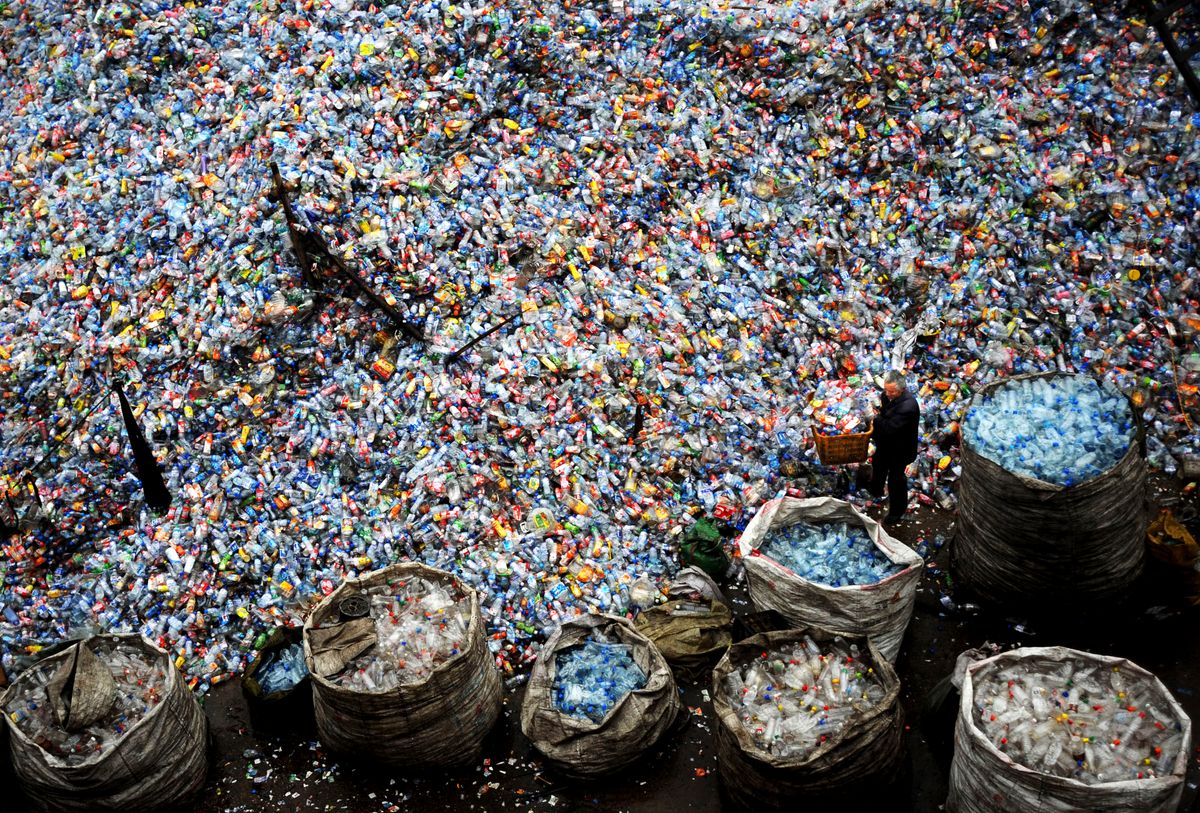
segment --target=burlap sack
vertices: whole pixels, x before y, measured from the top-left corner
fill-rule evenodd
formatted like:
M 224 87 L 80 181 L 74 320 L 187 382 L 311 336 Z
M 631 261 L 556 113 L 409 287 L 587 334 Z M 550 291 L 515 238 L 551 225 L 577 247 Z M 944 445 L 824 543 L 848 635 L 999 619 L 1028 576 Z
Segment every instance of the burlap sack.
M 521 709 L 521 727 L 524 734 L 558 771 L 572 776 L 591 777 L 611 773 L 634 763 L 670 729 L 681 709 L 678 691 L 669 667 L 658 649 L 626 619 L 609 615 L 588 615 L 567 622 L 553 632 L 541 651 L 532 671 Z M 557 653 L 584 642 L 595 630 L 632 646 L 634 660 L 648 677 L 646 686 L 628 694 L 613 707 L 601 722 L 566 714 L 557 709 L 553 695 Z
M 319 740 L 333 751 L 399 767 L 452 767 L 474 762 L 481 750 L 482 741 L 499 716 L 503 690 L 499 675 L 487 646 L 477 594 L 448 573 L 415 563 L 396 564 L 343 583 L 315 608 L 304 624 L 305 657 L 310 673 Z M 386 589 L 388 583 L 416 577 L 448 586 L 471 605 L 468 631 L 462 651 L 438 667 L 427 680 L 381 692 L 364 692 L 337 685 L 317 670 L 314 639 L 320 635 L 318 627 L 339 617 L 338 603 L 347 596 Z M 361 644 L 361 636 L 354 636 L 356 649 Z
M 1092 813 L 1173 813 L 1179 806 L 1190 753 L 1191 723 L 1185 712 L 1155 676 L 1125 659 L 1097 655 L 1061 647 L 1032 647 L 1008 651 L 970 664 L 965 671 L 955 732 L 955 754 L 952 762 L 947 810 L 951 813 L 1007 813 L 1026 810 L 1053 813 L 1088 811 Z M 1044 665 L 1052 668 L 1068 661 L 1088 661 L 1118 668 L 1126 675 L 1150 683 L 1159 696 L 1158 705 L 1170 709 L 1184 730 L 1184 744 L 1169 776 L 1089 785 L 1074 779 L 1049 775 L 1018 764 L 996 748 L 976 726 L 974 683 L 997 669 L 1011 670 L 1023 663 Z
M 763 633 L 734 644 L 713 672 L 713 704 L 718 719 L 717 732 L 718 762 L 723 789 L 736 808 L 750 811 L 795 809 L 799 804 L 852 803 L 849 809 L 869 798 L 872 787 L 883 787 L 896 776 L 903 758 L 902 715 L 899 703 L 900 682 L 893 668 L 869 639 L 812 627 Z M 860 659 L 876 671 L 885 688 L 885 696 L 877 706 L 858 713 L 812 753 L 801 757 L 778 757 L 759 748 L 740 721 L 729 700 L 726 679 L 733 670 L 766 652 L 802 639 L 807 634 L 819 643 L 839 637 L 860 647 Z
M 642 611 L 634 621 L 637 629 L 655 644 L 669 664 L 677 679 L 687 681 L 707 680 L 713 666 L 732 642 L 732 615 L 727 601 L 710 577 L 698 567 L 688 567 L 679 572 L 668 589 L 667 602 Z
M 954 572 L 987 600 L 998 602 L 1020 600 L 1028 604 L 1063 605 L 1121 595 L 1142 572 L 1149 513 L 1146 466 L 1138 442 L 1132 442 L 1127 452 L 1111 469 L 1089 480 L 1072 486 L 1056 485 L 1011 472 L 982 455 L 965 438 L 962 447 L 962 472 L 958 486 L 958 526 L 952 550 Z M 1061 372 L 1020 376 L 995 382 L 980 390 L 971 401 L 968 412 L 990 393 L 1016 380 L 1064 376 Z
M 743 532 L 738 543 L 746 569 L 751 597 L 758 610 L 776 610 L 795 626 L 813 626 L 867 635 L 887 661 L 895 661 L 911 616 L 924 562 L 917 553 L 887 534 L 878 523 L 859 512 L 847 502 L 827 497 L 801 499 L 785 497 L 768 501 L 762 506 Z M 842 521 L 862 526 L 877 548 L 891 561 L 904 567 L 901 571 L 875 584 L 833 587 L 809 581 L 758 551 L 773 530 L 803 522 L 814 523 Z
M 103 663 L 107 652 L 117 645 L 140 647 L 160 660 L 167 677 L 161 701 L 125 732 L 115 744 L 78 765 L 69 765 L 31 741 L 5 712 L 10 734 L 12 767 L 34 810 L 91 813 L 102 811 L 129 813 L 157 810 L 186 801 L 203 786 L 207 771 L 207 721 L 196 699 L 166 652 L 137 635 L 104 635 L 81 642 Z M 24 672 L 0 698 L 0 706 L 6 709 L 23 685 Z M 66 664 L 77 657 L 75 646 L 46 658 L 49 663 Z M 95 703 L 88 703 L 89 714 L 95 714 Z

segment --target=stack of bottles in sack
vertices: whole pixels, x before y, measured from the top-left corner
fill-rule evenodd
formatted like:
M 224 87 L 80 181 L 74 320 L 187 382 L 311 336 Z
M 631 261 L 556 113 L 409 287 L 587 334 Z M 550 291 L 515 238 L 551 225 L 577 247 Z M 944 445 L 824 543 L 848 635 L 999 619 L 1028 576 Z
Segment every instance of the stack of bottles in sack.
M 49 754 L 69 765 L 78 765 L 108 750 L 131 728 L 148 714 L 161 700 L 166 687 L 165 662 L 138 647 L 118 643 L 114 648 L 96 653 L 112 674 L 116 685 L 116 694 L 112 707 L 104 717 L 79 731 L 68 731 L 55 720 L 45 687 L 60 666 L 59 661 L 34 665 L 19 681 L 4 710 L 23 733 Z
M 609 640 L 600 633 L 594 633 L 581 645 L 573 647 L 558 654 L 555 663 L 556 669 L 553 695 L 557 708 L 565 714 L 601 722 L 613 707 L 630 692 L 643 688 L 647 683 L 647 675 L 635 661 L 631 645 Z
M 1150 778 L 1171 773 L 1182 744 L 1182 733 L 1168 706 L 1143 682 L 1130 679 L 1120 669 L 1101 664 L 1069 664 L 1039 672 L 1023 666 L 1020 670 L 996 671 L 974 685 L 975 712 L 979 728 L 993 745 L 1016 762 L 1036 771 L 1093 784 Z
M 894 563 L 876 546 L 862 526 L 841 522 L 814 524 L 801 522 L 787 527 L 775 529 L 769 534 L 759 551 L 809 581 L 834 587 L 874 584 L 902 570 L 902 566 Z
M 376 692 L 388 691 L 401 685 L 424 682 L 437 667 L 462 652 L 469 625 L 470 604 L 445 586 L 416 577 L 388 586 L 385 592 L 370 595 L 370 616 L 374 619 L 377 644 L 348 663 L 347 668 L 331 679 L 340 685 L 361 691 Z
M 1009 471 L 1059 485 L 1069 486 L 1092 478 L 1108 470 L 1125 455 L 1133 439 L 1133 420 L 1128 400 L 1117 392 L 1102 388 L 1094 379 L 1081 376 L 1012 381 L 992 392 L 968 411 L 963 423 L 964 439 L 981 454 Z
M 265 694 L 290 690 L 296 687 L 309 673 L 304 658 L 302 644 L 294 644 L 289 646 L 280 648 L 269 653 L 257 671 L 256 676 L 261 691 Z
M 781 646 L 733 670 L 726 678 L 726 692 L 732 708 L 758 748 L 775 756 L 802 759 L 837 733 L 856 713 L 870 710 L 884 699 L 886 692 L 874 670 L 859 659 L 860 652 L 857 644 L 848 644 L 840 637 L 821 645 L 806 635 L 802 640 Z

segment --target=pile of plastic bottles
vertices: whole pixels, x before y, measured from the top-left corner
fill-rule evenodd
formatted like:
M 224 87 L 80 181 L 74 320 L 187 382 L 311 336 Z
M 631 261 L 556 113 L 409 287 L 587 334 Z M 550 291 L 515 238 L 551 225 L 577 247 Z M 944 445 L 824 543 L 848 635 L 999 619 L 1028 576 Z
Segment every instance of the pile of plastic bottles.
M 5 541 L 6 579 L 0 628 L 6 662 L 84 628 L 136 630 L 170 649 L 197 690 L 242 669 L 256 639 L 350 576 L 405 558 L 453 571 L 479 591 L 496 658 L 510 667 L 531 661 L 546 630 L 584 610 L 625 610 L 631 584 L 663 585 L 676 566 L 675 543 L 698 512 L 755 506 L 787 484 L 822 494 L 833 478 L 817 466 L 805 410 L 824 380 L 858 388 L 897 364 L 908 371 L 925 419 L 914 490 L 929 501 L 957 474 L 955 451 L 936 448 L 976 387 L 1012 372 L 1072 369 L 1147 392 L 1150 459 L 1168 467 L 1200 443 L 1182 416 L 1197 407 L 1197 127 L 1199 122 L 1150 29 L 1123 20 L 1116 5 L 1062 0 L 1024 4 L 942 0 L 698 3 L 693 0 L 509 0 L 130 2 L 26 0 L 0 8 L 0 265 L 0 471 L 37 479 L 41 517 L 23 537 Z M 272 188 L 271 161 L 288 184 L 297 222 L 316 233 L 422 333 L 420 344 L 323 265 L 305 281 Z M 175 500 L 165 518 L 144 510 L 110 383 L 122 381 Z
M 1184 742 L 1178 721 L 1172 718 L 1162 696 L 1143 680 L 1133 679 L 1118 668 L 1092 663 L 1068 663 L 1056 668 L 996 670 L 974 684 L 975 717 L 980 730 L 996 748 L 1021 765 L 1043 773 L 1075 779 L 1090 784 L 1146 779 L 1171 773 Z
M 901 571 L 903 567 L 891 561 L 875 544 L 862 526 L 844 522 L 814 523 L 801 522 L 790 526 L 774 529 L 768 534 L 758 552 L 771 558 L 806 580 L 834 587 L 873 584 Z
M 424 682 L 437 667 L 461 652 L 470 620 L 470 604 L 446 587 L 417 577 L 390 586 L 384 593 L 370 594 L 370 615 L 375 620 L 376 644 L 347 664 L 345 669 L 329 679 L 345 687 L 366 692 L 384 692 L 402 685 Z
M 273 650 L 254 673 L 263 694 L 268 694 L 281 691 L 288 691 L 294 688 L 309 675 L 304 656 L 302 644 L 295 644 Z
M 40 663 L 23 672 L 14 684 L 3 711 L 22 732 L 50 755 L 68 765 L 78 765 L 110 748 L 161 701 L 166 685 L 165 663 L 139 647 L 120 643 L 107 646 L 96 653 L 111 672 L 116 684 L 116 695 L 111 710 L 94 724 L 73 732 L 62 727 L 54 717 L 45 688 L 61 662 Z
M 553 697 L 557 708 L 566 714 L 600 723 L 621 700 L 631 692 L 646 687 L 647 675 L 633 658 L 632 646 L 618 641 L 607 641 L 600 633 L 595 633 L 583 643 L 560 652 L 556 655 Z
M 1084 375 L 1012 381 L 993 391 L 968 411 L 962 423 L 963 439 L 981 454 L 1009 471 L 1060 485 L 1070 485 L 1088 480 L 1108 470 L 1124 456 L 1133 440 L 1134 429 L 1129 400 L 1124 396 Z
M 846 434 L 866 431 L 870 427 L 873 411 L 873 404 L 869 392 L 859 385 L 856 376 L 854 382 L 837 379 L 824 379 L 818 385 L 806 411 L 819 425 L 819 431 L 826 435 Z
M 839 638 L 827 644 L 818 644 L 806 635 L 803 640 L 767 652 L 731 672 L 726 679 L 725 692 L 733 709 L 758 748 L 780 757 L 803 758 L 845 726 L 856 714 L 871 709 L 884 698 L 885 692 L 872 668 L 860 662 L 857 644 L 848 644 Z

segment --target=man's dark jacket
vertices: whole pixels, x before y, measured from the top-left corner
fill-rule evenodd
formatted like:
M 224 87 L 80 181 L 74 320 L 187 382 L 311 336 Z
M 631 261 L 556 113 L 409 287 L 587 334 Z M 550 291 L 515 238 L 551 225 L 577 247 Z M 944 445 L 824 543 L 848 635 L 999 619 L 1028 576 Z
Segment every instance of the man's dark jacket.
M 917 455 L 918 429 L 920 418 L 920 409 L 915 397 L 906 390 L 894 399 L 890 399 L 885 395 L 881 395 L 881 411 L 875 416 L 873 439 L 879 456 L 890 461 L 899 460 L 907 464 L 915 460 Z

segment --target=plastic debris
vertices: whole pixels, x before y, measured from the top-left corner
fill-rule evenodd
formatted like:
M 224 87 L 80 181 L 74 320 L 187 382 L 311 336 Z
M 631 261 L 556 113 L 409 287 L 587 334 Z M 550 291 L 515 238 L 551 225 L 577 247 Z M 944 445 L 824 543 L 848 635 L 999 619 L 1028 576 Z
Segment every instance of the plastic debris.
M 868 392 L 859 387 L 853 386 L 850 382 L 837 379 L 823 379 L 818 385 L 805 415 L 811 413 L 814 420 L 818 422 L 822 433 L 828 435 L 846 434 L 865 431 L 870 425 L 873 404 Z
M 263 664 L 261 664 L 255 674 L 263 695 L 290 690 L 300 684 L 309 673 L 305 663 L 302 644 L 294 644 L 273 650 Z
M 912 484 L 920 500 L 943 494 L 959 468 L 953 449 L 936 448 L 977 386 L 1016 371 L 1074 369 L 1147 394 L 1148 457 L 1169 470 L 1200 447 L 1192 416 L 1199 402 L 1196 118 L 1150 32 L 1080 0 L 1032 4 L 889 2 L 699 3 L 677 0 L 362 3 L 235 0 L 218 4 L 28 0 L 0 12 L 0 258 L 7 272 L 0 310 L 1 466 L 13 483 L 36 475 L 40 514 L 10 543 L 0 630 L 9 661 L 83 629 L 132 629 L 168 648 L 198 691 L 243 669 L 255 640 L 347 577 L 405 559 L 451 570 L 479 592 L 494 654 L 507 667 L 530 662 L 548 629 L 586 610 L 626 611 L 634 583 L 662 587 L 675 567 L 675 544 L 697 514 L 755 505 L 788 483 L 821 494 L 831 477 L 817 467 L 803 412 L 824 380 L 859 388 L 902 358 L 925 418 Z M 295 216 L 427 341 L 405 342 L 393 320 L 342 275 L 313 291 L 300 269 L 269 168 L 276 162 Z M 163 519 L 144 509 L 109 386 L 118 379 L 159 462 L 173 504 Z
M 974 685 L 974 701 L 978 726 L 995 747 L 1017 763 L 1043 773 L 1075 779 L 1088 785 L 1146 779 L 1173 773 L 1183 741 L 1180 726 L 1151 685 L 1141 680 L 1130 679 L 1118 668 L 1105 664 L 1063 664 L 1055 668 L 997 669 Z
M 347 688 L 370 692 L 384 692 L 405 684 L 423 682 L 439 666 L 461 651 L 467 631 L 469 619 L 469 605 L 453 595 L 446 587 L 418 578 L 412 578 L 394 585 L 383 594 L 370 594 L 370 615 L 375 621 L 376 645 L 351 660 L 343 671 L 331 677 L 332 681 Z

